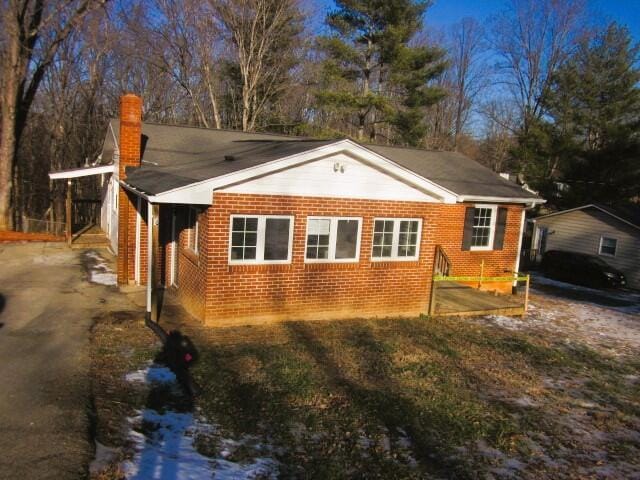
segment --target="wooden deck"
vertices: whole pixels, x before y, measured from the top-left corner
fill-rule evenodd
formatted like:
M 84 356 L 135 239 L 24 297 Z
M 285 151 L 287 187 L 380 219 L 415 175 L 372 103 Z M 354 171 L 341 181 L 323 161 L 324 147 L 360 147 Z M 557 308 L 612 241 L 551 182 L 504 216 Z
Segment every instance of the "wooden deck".
M 434 316 L 466 316 L 496 314 L 503 315 L 521 315 L 525 313 L 524 299 L 523 295 L 502 295 L 479 290 L 453 281 L 440 281 L 435 283 L 435 303 Z

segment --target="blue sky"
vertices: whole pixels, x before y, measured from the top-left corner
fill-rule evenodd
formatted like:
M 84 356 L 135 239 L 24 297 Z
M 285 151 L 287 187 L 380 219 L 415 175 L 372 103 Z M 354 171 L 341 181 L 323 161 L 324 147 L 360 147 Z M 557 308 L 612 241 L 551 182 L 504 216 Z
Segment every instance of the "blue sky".
M 450 25 L 459 21 L 465 17 L 474 17 L 481 22 L 504 8 L 507 0 L 434 0 L 433 5 L 427 12 L 426 19 L 428 25 L 432 25 L 437 28 L 446 28 Z M 640 0 L 586 0 L 590 18 L 595 22 L 605 24 L 612 19 L 627 26 L 636 40 L 640 42 Z M 333 0 L 309 0 L 313 15 L 321 22 L 328 9 L 334 6 Z
M 474 17 L 478 20 L 482 21 L 503 9 L 506 0 L 434 0 L 434 4 L 427 12 L 427 24 L 433 25 L 437 27 L 445 27 L 459 21 L 465 16 Z M 587 5 L 590 18 L 597 22 L 608 23 L 611 19 L 627 26 L 636 40 L 640 40 L 640 0 L 588 0 Z

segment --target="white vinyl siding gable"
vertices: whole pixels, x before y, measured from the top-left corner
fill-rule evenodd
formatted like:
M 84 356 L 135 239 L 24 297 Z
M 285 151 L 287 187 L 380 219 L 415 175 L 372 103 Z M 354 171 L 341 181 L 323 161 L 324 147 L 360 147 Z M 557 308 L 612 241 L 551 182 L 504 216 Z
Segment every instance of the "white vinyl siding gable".
M 337 198 L 354 198 L 380 200 L 431 202 L 441 203 L 437 198 L 428 194 L 363 162 L 342 154 L 339 154 L 311 162 L 219 190 L 230 193 L 305 196 Z
M 616 239 L 616 249 L 615 256 L 604 255 L 600 257 L 607 263 L 623 272 L 626 276 L 629 284 L 633 288 L 640 288 L 640 231 L 594 208 L 588 208 L 537 220 L 536 225 L 536 233 L 539 242 L 540 228 L 548 228 L 546 251 L 555 250 L 561 250 L 577 252 L 599 256 L 602 237 Z

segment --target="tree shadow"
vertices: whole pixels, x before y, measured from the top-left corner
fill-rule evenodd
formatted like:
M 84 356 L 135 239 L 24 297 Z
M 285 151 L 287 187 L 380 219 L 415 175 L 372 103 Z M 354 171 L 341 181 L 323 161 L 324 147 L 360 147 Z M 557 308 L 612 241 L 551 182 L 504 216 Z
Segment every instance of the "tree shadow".
M 424 468 L 435 475 L 445 475 L 449 478 L 470 478 L 469 470 L 462 460 L 452 458 L 452 452 L 442 447 L 435 433 L 431 434 L 423 426 L 432 423 L 439 425 L 446 424 L 446 418 L 432 418 L 438 413 L 426 411 L 400 393 L 401 387 L 391 375 L 392 358 L 389 351 L 384 348 L 377 348 L 381 342 L 373 335 L 369 328 L 363 325 L 356 328 L 347 337 L 347 342 L 365 347 L 364 355 L 359 355 L 361 371 L 365 372 L 366 382 L 357 381 L 347 376 L 330 351 L 315 334 L 312 328 L 304 323 L 292 322 L 285 325 L 293 341 L 302 346 L 329 378 L 333 388 L 343 391 L 351 400 L 356 408 L 386 427 L 390 433 L 402 428 L 412 441 L 414 453 Z
M 138 419 L 138 431 L 134 442 L 139 446 L 139 455 L 136 460 L 138 472 L 130 479 L 145 480 L 150 477 L 162 480 L 175 480 L 186 475 L 190 478 L 194 478 L 191 472 L 199 470 L 190 463 L 194 460 L 184 453 L 196 450 L 190 433 L 197 425 L 197 420 L 194 415 L 194 390 L 188 365 L 196 360 L 199 354 L 192 342 L 178 331 L 167 332 L 162 350 L 155 356 L 153 365 L 168 367 L 175 375 L 178 382 L 155 382 L 151 381 L 145 404 Z M 185 355 L 189 355 L 190 361 L 185 363 Z
M 2 313 L 5 308 L 6 304 L 6 298 L 4 295 L 0 293 L 0 314 Z M 5 323 L 4 322 L 0 322 L 0 330 L 3 326 L 4 328 Z

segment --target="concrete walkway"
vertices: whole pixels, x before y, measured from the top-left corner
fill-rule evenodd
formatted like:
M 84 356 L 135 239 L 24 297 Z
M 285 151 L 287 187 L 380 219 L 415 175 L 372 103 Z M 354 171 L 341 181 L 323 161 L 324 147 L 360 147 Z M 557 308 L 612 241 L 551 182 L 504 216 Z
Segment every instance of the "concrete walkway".
M 82 264 L 87 262 L 86 253 L 69 249 L 63 244 L 0 244 L 0 412 L 0 479 L 63 479 L 86 478 L 87 466 L 93 455 L 90 418 L 89 343 L 92 318 L 97 312 L 114 307 L 123 297 L 112 287 L 89 283 L 86 269 Z

